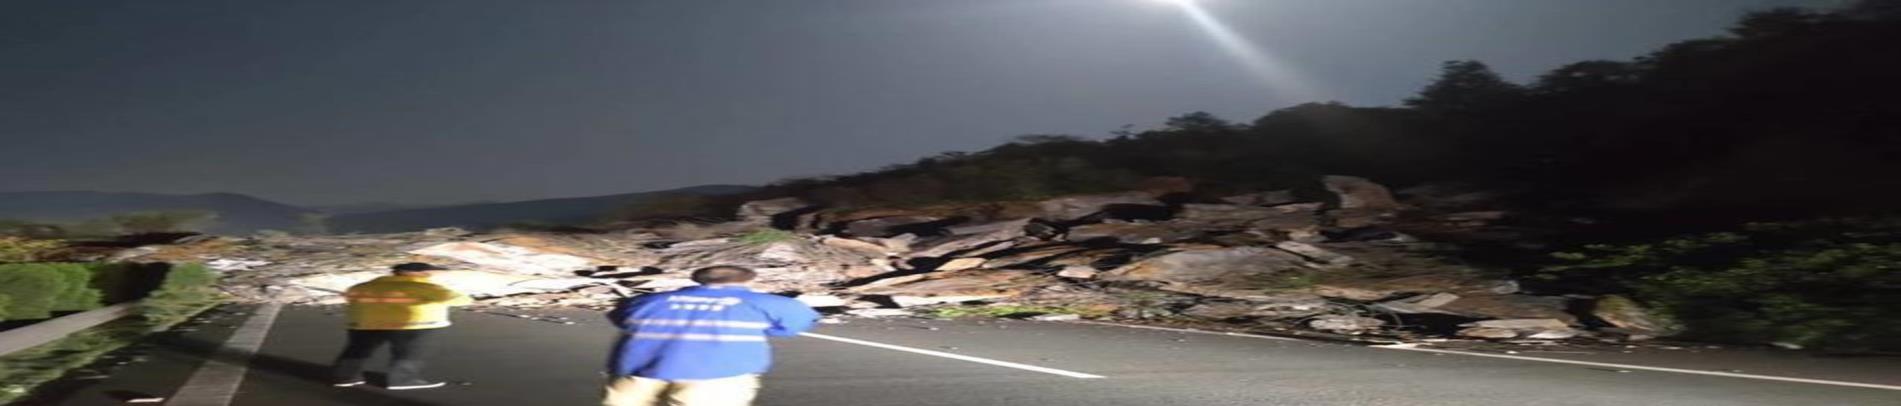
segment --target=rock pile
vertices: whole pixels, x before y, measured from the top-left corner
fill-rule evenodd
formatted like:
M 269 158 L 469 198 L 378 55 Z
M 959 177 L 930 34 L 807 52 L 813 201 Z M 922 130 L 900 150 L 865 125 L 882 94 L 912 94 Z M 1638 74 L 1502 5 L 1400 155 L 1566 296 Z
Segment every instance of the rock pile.
M 1200 200 L 1162 197 L 1158 191 L 1060 197 L 1052 200 L 904 209 L 824 209 L 791 197 L 741 205 L 732 223 L 708 225 L 712 238 L 683 238 L 685 233 L 641 229 L 595 234 L 478 234 L 452 229 L 384 235 L 316 236 L 267 235 L 248 238 L 202 238 L 114 253 L 116 260 L 207 262 L 226 272 L 225 289 L 242 299 L 302 303 L 335 303 L 342 288 L 375 276 L 395 262 L 427 261 L 457 268 L 440 277 L 447 285 L 479 297 L 485 305 L 507 307 L 575 306 L 604 307 L 631 295 L 691 286 L 686 273 L 708 265 L 740 265 L 761 271 L 760 289 L 794 296 L 832 311 L 871 317 L 909 314 L 945 306 L 1004 305 L 1064 310 L 1089 316 L 1181 320 L 1304 329 L 1335 334 L 1397 336 L 1454 335 L 1474 338 L 1551 340 L 1600 334 L 1643 338 L 1671 334 L 1675 328 L 1648 316 L 1630 300 L 1611 296 L 1587 303 L 1578 298 L 1527 295 L 1515 284 L 1440 258 L 1435 244 L 1398 232 L 1405 221 L 1480 227 L 1503 216 L 1465 210 L 1447 214 L 1412 207 L 1449 207 L 1435 203 L 1404 205 L 1383 186 L 1362 178 L 1329 175 L 1318 182 L 1331 197 L 1302 202 L 1292 190 L 1267 191 Z

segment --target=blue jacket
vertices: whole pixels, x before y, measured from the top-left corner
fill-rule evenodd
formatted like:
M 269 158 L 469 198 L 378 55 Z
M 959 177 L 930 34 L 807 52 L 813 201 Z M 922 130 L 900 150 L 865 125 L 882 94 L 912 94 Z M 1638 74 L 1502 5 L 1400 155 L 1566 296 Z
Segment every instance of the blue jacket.
M 664 380 L 689 380 L 712 379 L 764 373 L 770 367 L 771 359 L 767 336 L 795 336 L 811 328 L 820 316 L 812 308 L 792 298 L 757 292 L 738 286 L 705 287 L 701 286 L 665 293 L 643 295 L 626 300 L 608 317 L 625 332 L 610 362 L 610 373 L 616 376 L 633 376 Z

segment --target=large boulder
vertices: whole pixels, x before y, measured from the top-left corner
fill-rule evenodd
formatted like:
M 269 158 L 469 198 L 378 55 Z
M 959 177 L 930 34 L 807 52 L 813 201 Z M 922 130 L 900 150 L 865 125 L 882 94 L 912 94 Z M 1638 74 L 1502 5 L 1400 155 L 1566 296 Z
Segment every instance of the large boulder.
M 1335 195 L 1337 199 L 1336 207 L 1340 209 L 1360 209 L 1382 211 L 1398 210 L 1402 207 L 1393 196 L 1389 189 L 1384 186 L 1364 178 L 1350 176 L 1331 175 L 1322 177 L 1321 181 L 1324 187 Z
M 1667 336 L 1680 333 L 1682 329 L 1678 324 L 1652 313 L 1636 302 L 1626 297 L 1615 295 L 1600 297 L 1594 304 L 1590 314 L 1600 321 L 1630 333 L 1649 336 Z
M 792 219 L 782 219 L 787 215 L 814 207 L 813 203 L 794 197 L 772 199 L 746 202 L 739 206 L 735 215 L 738 221 L 758 225 L 780 225 L 776 223 L 790 223 Z
M 1042 213 L 1039 217 L 1048 220 L 1061 222 L 1080 219 L 1101 213 L 1110 212 L 1127 208 L 1164 208 L 1165 204 L 1146 192 L 1126 192 L 1122 193 L 1069 196 L 1040 201 L 1038 207 Z
M 1315 268 L 1300 256 L 1280 250 L 1260 247 L 1191 247 L 1141 259 L 1103 274 L 1100 279 L 1114 281 L 1142 281 L 1161 282 L 1161 289 L 1192 294 L 1248 300 L 1267 300 L 1273 296 L 1268 292 L 1294 289 L 1305 274 Z

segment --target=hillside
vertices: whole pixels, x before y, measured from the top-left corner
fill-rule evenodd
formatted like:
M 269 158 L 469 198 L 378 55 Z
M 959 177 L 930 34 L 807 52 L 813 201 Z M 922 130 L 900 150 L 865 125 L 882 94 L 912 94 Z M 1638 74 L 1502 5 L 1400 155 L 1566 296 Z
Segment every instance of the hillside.
M 1250 121 L 1231 121 L 1206 113 L 1183 114 L 1150 131 L 1120 131 L 1109 137 L 1057 134 L 1028 135 L 985 151 L 945 153 L 867 173 L 787 181 L 748 197 L 756 199 L 795 196 L 833 207 L 907 206 L 1031 199 L 1135 189 L 1156 177 L 1187 179 L 1212 194 L 1277 188 L 1323 174 L 1350 173 L 1404 188 L 1426 182 L 1462 181 L 1513 193 L 1520 203 L 1546 210 L 1585 214 L 1640 213 L 1683 221 L 1722 223 L 1892 212 L 1901 202 L 1901 181 L 1871 174 L 1896 173 L 1901 154 L 1901 115 L 1889 89 L 1901 88 L 1901 50 L 1891 38 L 1901 37 L 1901 16 L 1891 2 L 1876 1 L 1837 11 L 1778 9 L 1755 12 L 1738 21 L 1729 35 L 1679 42 L 1628 60 L 1586 60 L 1560 66 L 1525 83 L 1511 83 L 1480 61 L 1447 61 L 1435 79 L 1401 106 L 1353 106 L 1331 101 L 1280 108 Z
M 600 196 L 461 205 L 418 209 L 336 215 L 327 221 L 329 231 L 337 233 L 365 232 L 370 233 L 411 231 L 439 227 L 456 227 L 483 229 L 514 223 L 565 225 L 575 225 L 593 222 L 618 209 L 654 198 L 677 196 L 710 196 L 743 193 L 755 190 L 750 186 L 728 185 L 704 185 L 668 190 Z
M 221 193 L 184 195 L 79 191 L 43 191 L 39 192 L 0 192 L 0 219 L 55 223 L 75 223 L 124 213 L 164 211 L 207 211 L 216 213 L 216 220 L 205 226 L 203 231 L 224 234 L 243 234 L 265 229 L 290 230 L 300 227 L 300 217 L 313 211 L 241 194 Z

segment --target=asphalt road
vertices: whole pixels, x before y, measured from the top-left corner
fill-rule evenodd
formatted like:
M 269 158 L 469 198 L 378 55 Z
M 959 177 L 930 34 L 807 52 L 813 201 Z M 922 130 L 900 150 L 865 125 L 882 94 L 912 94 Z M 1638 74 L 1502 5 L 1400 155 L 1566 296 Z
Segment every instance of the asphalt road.
M 908 320 L 858 320 L 821 327 L 819 333 L 923 351 L 932 351 L 1071 372 L 1068 376 L 889 348 L 810 338 L 777 341 L 778 366 L 768 378 L 760 404 L 769 406 L 932 405 L 1044 405 L 1049 406 L 1194 405 L 1901 405 L 1901 390 L 1867 388 L 1396 350 L 1316 342 L 1226 336 L 1096 325 L 1010 321 L 938 321 Z M 323 384 L 324 366 L 341 345 L 341 318 L 333 309 L 285 308 L 278 316 L 229 404 L 236 405 L 597 405 L 600 366 L 615 332 L 596 314 L 581 312 L 542 313 L 569 317 L 574 324 L 465 312 L 459 313 L 432 364 L 433 375 L 459 384 L 442 389 L 394 392 L 370 387 L 338 389 Z M 67 382 L 38 403 L 70 405 L 117 405 L 136 395 L 171 396 L 231 334 L 249 309 L 232 309 L 191 331 L 167 335 L 137 349 L 147 359 L 117 369 L 109 378 Z M 1833 359 L 1802 361 L 1768 355 L 1675 352 L 1674 358 L 1660 355 L 1551 353 L 1551 357 L 1717 371 L 1739 364 L 1761 369 L 1746 372 L 1891 385 L 1901 384 L 1901 366 L 1893 359 Z

